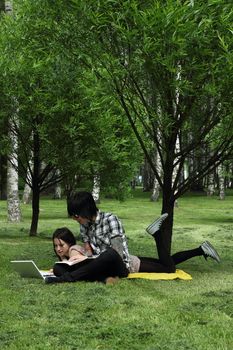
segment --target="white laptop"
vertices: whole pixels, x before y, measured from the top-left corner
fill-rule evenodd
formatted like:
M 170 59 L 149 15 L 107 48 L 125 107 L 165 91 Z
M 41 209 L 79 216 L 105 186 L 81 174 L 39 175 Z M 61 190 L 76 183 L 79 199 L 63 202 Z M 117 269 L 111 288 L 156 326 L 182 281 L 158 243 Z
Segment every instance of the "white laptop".
M 15 271 L 19 273 L 21 277 L 34 278 L 44 279 L 45 277 L 50 276 L 55 276 L 51 272 L 43 270 L 39 270 L 34 261 L 30 260 L 14 260 L 16 261 L 11 261 L 13 267 Z

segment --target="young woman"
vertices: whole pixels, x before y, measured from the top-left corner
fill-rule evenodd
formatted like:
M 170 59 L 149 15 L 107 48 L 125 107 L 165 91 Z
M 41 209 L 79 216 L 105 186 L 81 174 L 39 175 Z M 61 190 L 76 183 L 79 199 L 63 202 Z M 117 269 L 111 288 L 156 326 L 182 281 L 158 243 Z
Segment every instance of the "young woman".
M 98 256 L 88 257 L 84 248 L 76 244 L 76 240 L 72 232 L 67 227 L 56 229 L 53 235 L 53 242 L 54 250 L 60 261 L 67 260 L 77 263 L 73 265 L 61 264 L 54 264 L 53 271 L 56 277 L 46 277 L 45 283 L 74 282 L 77 281 L 97 281 L 104 282 L 109 277 L 115 276 L 122 277 L 127 277 L 128 271 L 120 256 L 113 248 L 109 248 Z
M 76 263 L 70 266 L 66 264 L 55 264 L 53 270 L 56 277 L 47 277 L 45 280 L 46 283 L 73 282 L 78 281 L 98 281 L 105 282 L 108 277 L 127 277 L 129 272 L 165 272 L 170 273 L 175 272 L 176 265 L 184 261 L 197 256 L 210 257 L 219 262 L 220 259 L 216 251 L 208 241 L 204 242 L 200 247 L 190 250 L 179 252 L 170 257 L 163 242 L 163 239 L 158 228 L 152 235 L 154 237 L 157 247 L 159 258 L 140 257 L 129 255 L 129 269 L 127 269 L 121 257 L 113 248 L 109 248 L 97 256 L 89 257 L 85 250 L 82 246 L 76 245 L 76 240 L 73 234 L 67 227 L 56 229 L 53 235 L 53 241 L 54 251 L 60 260 L 68 260 Z

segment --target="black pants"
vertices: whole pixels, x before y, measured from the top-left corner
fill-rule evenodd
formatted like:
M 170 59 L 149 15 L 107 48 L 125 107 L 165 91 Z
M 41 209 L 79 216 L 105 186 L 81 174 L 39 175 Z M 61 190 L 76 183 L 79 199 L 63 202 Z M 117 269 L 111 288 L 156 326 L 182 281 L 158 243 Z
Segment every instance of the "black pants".
M 140 261 L 141 261 L 140 265 L 139 272 L 162 272 L 171 273 L 176 271 L 176 265 L 189 259 L 194 257 L 203 255 L 203 251 L 200 247 L 190 250 L 178 252 L 171 256 L 168 251 L 164 242 L 163 235 L 158 231 L 154 237 L 156 244 L 158 255 L 158 259 L 154 258 L 144 257 L 139 257 Z
M 103 282 L 107 277 L 127 277 L 128 273 L 129 273 L 122 259 L 118 253 L 113 249 L 109 248 L 98 257 L 94 259 L 87 259 L 83 261 L 72 266 L 65 265 L 61 264 L 55 264 L 53 269 L 56 276 L 60 277 L 61 281 L 67 282 L 84 281 L 99 281 Z

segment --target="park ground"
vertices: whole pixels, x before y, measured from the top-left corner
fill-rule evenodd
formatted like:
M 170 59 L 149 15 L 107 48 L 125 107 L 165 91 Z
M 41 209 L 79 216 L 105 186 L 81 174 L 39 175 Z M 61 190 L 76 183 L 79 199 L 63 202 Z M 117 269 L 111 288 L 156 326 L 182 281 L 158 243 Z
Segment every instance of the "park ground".
M 22 206 L 23 221 L 19 224 L 7 224 L 6 201 L 0 201 L 0 263 L 1 277 L 0 300 L 1 313 L 0 324 L 0 350 L 32 349 L 39 350 L 72 350 L 76 349 L 89 350 L 99 349 L 108 350 L 233 350 L 233 344 L 233 259 L 232 255 L 233 241 L 233 193 L 229 192 L 224 201 L 220 201 L 217 196 L 207 197 L 203 194 L 189 194 L 180 199 L 175 210 L 172 252 L 196 247 L 208 239 L 217 249 L 221 258 L 221 264 L 200 257 L 187 261 L 178 267 L 192 275 L 192 281 L 166 281 L 132 280 L 123 279 L 114 285 L 87 282 L 53 285 L 46 285 L 40 280 L 20 278 L 11 268 L 10 259 L 33 259 L 42 270 L 52 266 L 56 259 L 52 250 L 51 235 L 57 227 L 67 226 L 77 235 L 79 230 L 78 224 L 67 217 L 65 200 L 54 200 L 42 197 L 41 204 L 38 237 L 29 237 L 31 210 L 30 205 Z M 145 233 L 145 227 L 161 212 L 161 200 L 155 203 L 149 202 L 149 194 L 136 190 L 130 198 L 123 202 L 109 199 L 101 199 L 100 209 L 113 212 L 119 216 L 125 226 L 131 254 L 149 256 L 154 256 L 154 245 L 150 236 Z

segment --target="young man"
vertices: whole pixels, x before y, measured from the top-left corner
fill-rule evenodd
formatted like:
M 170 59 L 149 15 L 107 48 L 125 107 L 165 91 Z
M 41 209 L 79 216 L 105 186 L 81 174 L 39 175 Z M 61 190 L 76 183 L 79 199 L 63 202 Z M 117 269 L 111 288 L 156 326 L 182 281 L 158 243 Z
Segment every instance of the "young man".
M 129 268 L 129 255 L 127 241 L 123 227 L 119 219 L 114 214 L 99 211 L 90 192 L 78 192 L 71 196 L 68 202 L 68 213 L 73 219 L 80 223 L 80 232 L 82 240 L 84 243 L 84 248 L 88 255 L 98 255 L 111 247 L 116 250 L 121 257 L 127 268 Z

